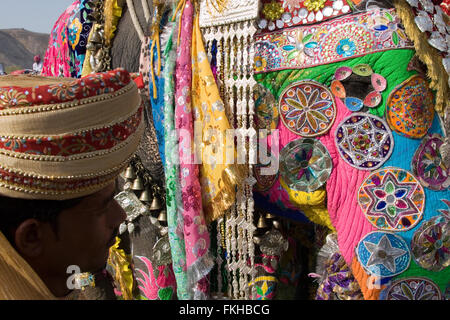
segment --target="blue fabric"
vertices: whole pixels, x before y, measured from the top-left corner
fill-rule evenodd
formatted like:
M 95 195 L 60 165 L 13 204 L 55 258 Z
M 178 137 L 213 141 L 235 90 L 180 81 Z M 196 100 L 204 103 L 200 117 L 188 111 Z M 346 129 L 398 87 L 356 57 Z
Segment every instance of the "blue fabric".
M 152 52 L 149 54 L 153 54 L 153 58 L 155 74 L 155 78 L 157 93 L 157 97 L 158 98 L 154 99 L 153 90 L 153 86 L 151 76 L 149 84 L 150 100 L 152 108 L 153 123 L 155 128 L 160 157 L 165 169 L 166 169 L 164 141 L 164 79 L 162 76 L 164 67 L 162 62 L 161 65 L 160 77 L 158 77 L 156 72 L 158 57 L 157 47 L 156 44 Z M 149 45 L 151 50 L 152 41 L 150 41 Z
M 273 204 L 265 197 L 258 192 L 254 192 L 253 195 L 256 207 L 262 208 L 272 214 L 287 218 L 296 221 L 309 223 L 313 224 L 299 209 L 298 211 L 285 208 L 286 209 L 281 209 L 279 205 Z M 281 202 L 282 207 L 285 207 Z
M 382 167 L 389 167 L 389 166 L 401 168 L 410 172 L 412 172 L 411 163 L 413 156 L 415 152 L 421 143 L 422 139 L 411 139 L 400 135 L 393 131 L 394 141 L 394 149 L 392 154 L 388 161 Z M 425 207 L 422 218 L 416 226 L 410 230 L 401 232 L 396 232 L 396 234 L 402 237 L 407 242 L 409 246 L 414 232 L 421 226 L 423 222 L 435 216 L 440 214 L 439 209 L 445 209 L 448 207 L 440 199 L 450 199 L 450 190 L 435 191 L 428 188 L 424 188 L 425 194 Z M 438 133 L 442 135 L 442 129 L 440 125 L 438 116 L 436 114 L 433 123 L 433 124 L 428 133 Z

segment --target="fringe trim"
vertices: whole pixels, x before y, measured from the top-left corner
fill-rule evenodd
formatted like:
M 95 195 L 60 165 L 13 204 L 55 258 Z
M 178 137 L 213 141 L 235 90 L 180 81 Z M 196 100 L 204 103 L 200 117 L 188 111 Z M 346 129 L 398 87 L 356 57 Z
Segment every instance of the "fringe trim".
M 235 203 L 236 199 L 236 186 L 237 186 L 244 181 L 248 174 L 248 168 L 244 165 L 239 164 L 235 164 L 226 168 L 222 173 L 222 184 L 220 192 L 208 203 L 204 204 L 204 210 L 206 223 L 208 224 L 218 219 L 223 216 L 228 209 Z
M 208 275 L 214 266 L 214 260 L 212 256 L 209 251 L 207 253 L 195 261 L 192 265 L 187 268 L 188 286 L 192 291 L 193 293 L 194 300 L 205 300 L 206 298 L 205 294 L 201 291 L 196 288 L 196 284 L 202 279 Z
M 405 31 L 409 38 L 413 41 L 417 55 L 421 61 L 425 63 L 428 69 L 427 76 L 431 79 L 430 88 L 436 91 L 436 97 L 435 110 L 441 115 L 443 115 L 444 110 L 449 106 L 449 96 L 450 92 L 447 81 L 448 79 L 448 75 L 443 67 L 442 58 L 438 53 L 436 49 L 429 44 L 426 34 L 421 32 L 416 25 L 414 19 L 414 15 L 409 5 L 403 0 L 394 0 L 394 5 L 399 16 L 405 28 Z
M 105 22 L 104 26 L 105 38 L 106 46 L 110 46 L 114 36 L 119 21 L 122 16 L 122 7 L 119 6 L 117 0 L 107 0 L 104 6 L 104 12 Z

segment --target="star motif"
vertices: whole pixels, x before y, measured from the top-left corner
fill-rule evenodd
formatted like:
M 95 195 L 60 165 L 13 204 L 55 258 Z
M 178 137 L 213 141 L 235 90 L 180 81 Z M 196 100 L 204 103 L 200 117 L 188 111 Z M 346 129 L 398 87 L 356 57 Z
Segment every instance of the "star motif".
M 367 215 L 376 216 L 381 216 L 385 217 L 390 226 L 395 229 L 399 221 L 402 217 L 414 214 L 420 214 L 418 209 L 411 199 L 411 197 L 417 187 L 417 183 L 410 183 L 406 182 L 400 183 L 397 179 L 391 172 L 387 172 L 384 177 L 380 187 L 376 187 L 368 185 L 363 188 L 371 199 L 371 201 L 367 211 Z M 389 195 L 386 191 L 388 184 L 393 188 Z
M 385 233 L 381 238 L 378 244 L 366 241 L 363 242 L 367 249 L 371 254 L 367 263 L 367 267 L 374 266 L 380 264 L 387 268 L 390 272 L 395 273 L 395 259 L 401 256 L 407 252 L 403 249 L 392 247 L 390 240 Z

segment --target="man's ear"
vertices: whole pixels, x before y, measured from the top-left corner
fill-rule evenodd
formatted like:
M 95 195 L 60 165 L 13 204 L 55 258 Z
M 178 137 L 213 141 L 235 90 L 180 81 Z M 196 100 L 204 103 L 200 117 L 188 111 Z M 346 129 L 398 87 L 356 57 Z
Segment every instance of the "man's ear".
M 42 254 L 43 250 L 43 247 L 45 227 L 43 223 L 35 219 L 27 219 L 20 224 L 16 230 L 14 237 L 17 250 L 24 256 L 31 258 L 35 258 Z

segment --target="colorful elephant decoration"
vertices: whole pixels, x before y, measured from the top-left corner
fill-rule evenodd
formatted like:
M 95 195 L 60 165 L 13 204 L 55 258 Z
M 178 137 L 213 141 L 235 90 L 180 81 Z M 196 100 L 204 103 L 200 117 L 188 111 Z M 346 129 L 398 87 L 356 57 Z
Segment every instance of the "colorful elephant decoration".
M 43 69 L 45 75 L 80 77 L 95 72 L 123 66 L 133 73 L 146 105 L 146 132 L 140 149 L 122 176 L 122 190 L 116 197 L 128 215 L 117 243 L 111 249 L 108 269 L 114 279 L 116 296 L 125 299 L 212 299 L 447 300 L 450 284 L 450 89 L 450 20 L 447 1 L 415 0 L 334 0 L 162 1 L 76 0 L 60 17 L 52 30 Z M 171 134 L 180 128 L 192 128 L 195 119 L 219 128 L 240 128 L 257 132 L 259 146 L 268 145 L 267 153 L 280 164 L 275 172 L 264 174 L 267 164 L 259 157 L 256 163 L 248 165 L 240 181 L 225 179 L 219 184 L 215 184 L 216 169 L 226 171 L 225 167 L 176 165 L 186 151 Z M 223 192 L 220 201 L 215 190 L 220 184 Z M 201 84 L 208 88 L 203 96 Z M 214 123 L 210 114 L 221 120 Z

